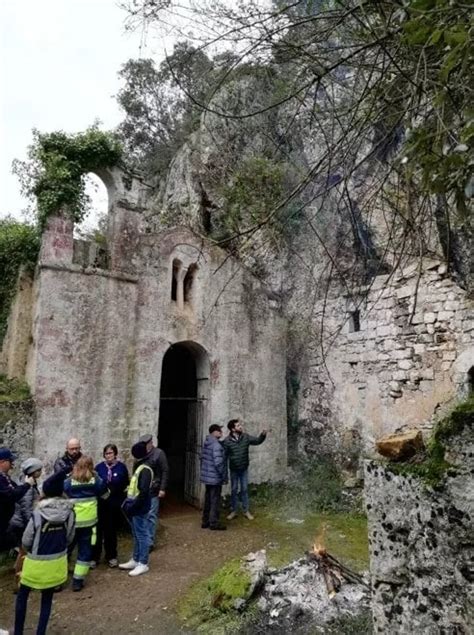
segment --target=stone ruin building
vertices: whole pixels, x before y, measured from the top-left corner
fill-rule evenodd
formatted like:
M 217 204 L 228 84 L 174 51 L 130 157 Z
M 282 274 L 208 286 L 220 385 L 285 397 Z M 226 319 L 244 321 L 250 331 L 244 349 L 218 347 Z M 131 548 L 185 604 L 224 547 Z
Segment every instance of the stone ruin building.
M 113 440 L 127 457 L 127 450 L 142 432 L 154 432 L 170 459 L 175 488 L 192 504 L 199 504 L 199 450 L 208 425 L 242 416 L 250 433 L 271 427 L 267 442 L 255 449 L 251 478 L 252 482 L 277 481 L 286 475 L 288 450 L 311 457 L 333 453 L 354 470 L 360 455 L 373 456 L 377 438 L 406 428 L 419 429 L 428 437 L 435 419 L 451 404 L 474 391 L 474 306 L 472 298 L 451 278 L 442 259 L 426 258 L 374 278 L 366 288 L 360 287 L 361 303 L 341 292 L 313 302 L 311 314 L 303 320 L 303 344 L 298 355 L 289 347 L 290 313 L 304 315 L 311 295 L 297 265 L 288 271 L 297 288 L 290 300 L 269 291 L 241 262 L 184 225 L 155 231 L 147 221 L 148 196 L 141 184 L 115 169 L 100 173 L 109 193 L 109 207 L 106 255 L 96 245 L 73 238 L 73 223 L 59 212 L 46 225 L 34 280 L 21 274 L 3 345 L 0 372 L 28 381 L 34 401 L 34 413 L 24 413 L 21 422 L 2 429 L 2 441 L 27 454 L 33 453 L 51 464 L 71 435 L 80 437 L 86 451 L 97 454 L 102 445 Z M 366 468 L 366 494 L 371 535 L 371 562 L 375 624 L 378 632 L 433 632 L 444 623 L 448 632 L 463 632 L 469 620 L 460 617 L 473 582 L 461 573 L 471 551 L 459 549 L 448 539 L 444 548 L 433 543 L 433 527 L 449 537 L 452 517 L 465 541 L 474 511 L 468 480 L 454 481 L 448 498 L 438 506 L 445 508 L 447 521 L 430 519 L 433 505 L 411 481 L 408 486 L 382 469 Z M 463 597 L 450 603 L 448 612 L 421 600 L 437 571 L 423 571 L 423 563 L 430 554 L 440 555 L 441 594 L 452 588 Z M 323 314 L 329 330 L 338 334 L 323 356 L 317 328 Z M 381 538 L 393 546 L 389 556 L 380 548 Z M 289 437 L 289 424 L 297 422 L 296 440 Z M 299 371 L 296 389 L 291 380 L 295 364 Z M 459 560 L 457 570 L 448 568 L 452 558 Z M 414 555 L 410 550 L 414 544 L 422 545 Z M 450 629 L 450 619 L 461 630 Z

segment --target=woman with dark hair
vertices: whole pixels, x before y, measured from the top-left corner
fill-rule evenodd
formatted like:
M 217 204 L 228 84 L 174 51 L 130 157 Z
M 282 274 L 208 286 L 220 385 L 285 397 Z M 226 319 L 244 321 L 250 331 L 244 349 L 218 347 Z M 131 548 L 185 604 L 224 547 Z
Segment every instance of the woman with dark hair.
M 78 547 L 78 553 L 73 575 L 72 587 L 74 591 L 81 591 L 84 585 L 84 581 L 88 573 L 92 556 L 92 545 L 95 541 L 97 518 L 98 498 L 106 498 L 110 495 L 107 486 L 95 472 L 92 459 L 86 456 L 81 456 L 74 465 L 71 476 L 64 481 L 64 493 L 72 501 L 76 517 L 76 529 L 74 542 Z
M 99 476 L 107 486 L 111 494 L 106 500 L 99 500 L 98 513 L 97 538 L 96 544 L 93 550 L 93 558 L 91 564 L 92 568 L 99 562 L 103 545 L 105 553 L 105 559 L 111 568 L 118 567 L 117 552 L 117 533 L 122 520 L 121 506 L 126 496 L 126 492 L 129 482 L 129 474 L 126 465 L 117 459 L 118 451 L 116 444 L 107 444 L 103 450 L 104 461 L 96 465 L 95 470 Z

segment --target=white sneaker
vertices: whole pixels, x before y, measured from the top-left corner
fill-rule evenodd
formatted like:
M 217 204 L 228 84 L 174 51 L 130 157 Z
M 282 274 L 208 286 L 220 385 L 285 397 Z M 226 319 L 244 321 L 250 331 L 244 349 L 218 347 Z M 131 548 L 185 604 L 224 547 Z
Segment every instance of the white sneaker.
M 136 562 L 133 558 L 128 561 L 128 562 L 120 564 L 119 563 L 119 568 L 123 570 L 132 570 L 136 568 L 138 564 L 138 562 Z
M 97 566 L 97 562 L 93 560 L 89 562 L 90 569 L 95 569 Z
M 227 519 L 230 520 L 231 520 L 237 517 L 237 513 L 235 511 L 231 511 L 227 516 Z
M 132 570 L 129 572 L 129 576 L 138 576 L 142 574 L 146 573 L 150 570 L 147 564 L 138 563 L 136 567 Z

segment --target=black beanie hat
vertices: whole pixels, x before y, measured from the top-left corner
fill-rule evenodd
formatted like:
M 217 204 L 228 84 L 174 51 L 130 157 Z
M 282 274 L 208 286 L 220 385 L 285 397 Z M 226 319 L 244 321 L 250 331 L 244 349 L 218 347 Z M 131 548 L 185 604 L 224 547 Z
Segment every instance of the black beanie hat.
M 132 456 L 136 459 L 140 459 L 144 458 L 147 454 L 146 443 L 142 442 L 138 442 L 133 445 L 131 449 Z

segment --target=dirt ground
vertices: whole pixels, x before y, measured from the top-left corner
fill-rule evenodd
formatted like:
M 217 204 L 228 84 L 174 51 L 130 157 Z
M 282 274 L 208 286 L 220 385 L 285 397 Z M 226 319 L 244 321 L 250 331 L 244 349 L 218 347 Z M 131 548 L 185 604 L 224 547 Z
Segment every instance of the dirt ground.
M 213 531 L 200 529 L 200 512 L 189 506 L 168 503 L 162 513 L 158 538 L 158 547 L 150 556 L 150 573 L 133 579 L 123 571 L 110 569 L 103 564 L 89 574 L 85 589 L 79 593 L 72 593 L 70 586 L 55 595 L 53 610 L 48 631 L 49 635 L 90 633 L 96 635 L 117 631 L 121 633 L 160 633 L 171 635 L 188 631 L 179 624 L 174 612 L 174 605 L 184 591 L 200 577 L 205 577 L 227 560 L 235 556 L 263 547 L 270 538 L 249 520 L 239 519 L 230 523 L 228 531 Z M 15 597 L 12 592 L 12 585 L 10 576 L 3 576 L 0 580 L 0 628 L 12 628 Z M 38 614 L 39 594 L 33 592 L 30 596 L 25 634 L 34 633 Z M 129 540 L 125 537 L 119 547 L 121 561 L 129 558 Z

